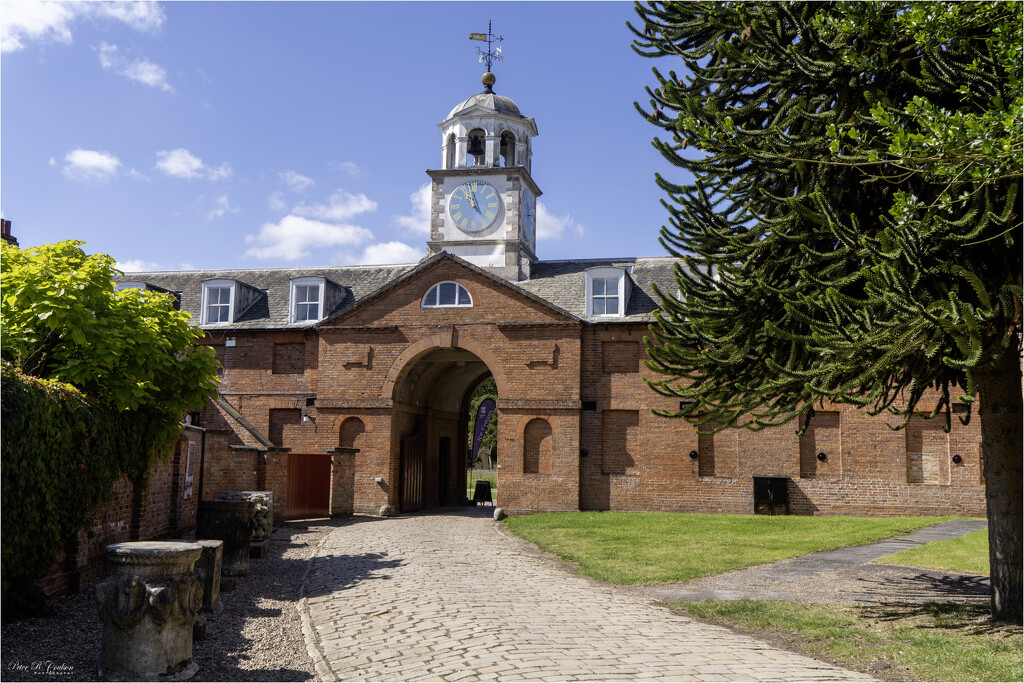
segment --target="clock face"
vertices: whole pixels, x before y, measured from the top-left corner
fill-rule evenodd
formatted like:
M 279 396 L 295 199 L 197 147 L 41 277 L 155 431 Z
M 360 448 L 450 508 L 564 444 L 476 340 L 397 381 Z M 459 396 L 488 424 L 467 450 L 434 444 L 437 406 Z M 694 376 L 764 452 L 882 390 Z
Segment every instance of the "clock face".
M 501 200 L 496 190 L 490 184 L 480 181 L 469 181 L 458 186 L 453 192 L 449 201 L 448 212 L 456 227 L 465 232 L 472 233 L 479 232 L 491 226 L 499 213 L 501 205 Z
M 528 241 L 532 241 L 535 228 L 535 206 L 533 194 L 529 189 L 524 189 L 522 196 L 521 208 L 522 220 L 522 231 L 524 239 Z

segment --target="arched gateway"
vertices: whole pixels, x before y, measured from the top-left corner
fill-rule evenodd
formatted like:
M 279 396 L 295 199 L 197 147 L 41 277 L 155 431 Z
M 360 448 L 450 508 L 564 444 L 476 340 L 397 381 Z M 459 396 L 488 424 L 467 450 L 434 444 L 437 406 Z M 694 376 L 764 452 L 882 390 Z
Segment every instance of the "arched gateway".
M 392 399 L 390 479 L 398 483 L 390 504 L 403 512 L 462 504 L 465 497 L 465 470 L 467 459 L 468 406 L 474 390 L 494 373 L 478 355 L 464 348 L 433 346 L 408 358 L 406 353 L 395 362 L 401 367 L 395 380 L 386 382 L 384 390 Z

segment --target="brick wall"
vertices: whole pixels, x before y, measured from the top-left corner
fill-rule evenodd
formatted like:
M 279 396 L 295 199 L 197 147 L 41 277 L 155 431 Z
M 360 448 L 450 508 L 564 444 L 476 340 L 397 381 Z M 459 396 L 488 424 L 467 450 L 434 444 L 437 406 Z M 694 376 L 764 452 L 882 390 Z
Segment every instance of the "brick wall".
M 109 498 L 96 509 L 91 526 L 79 532 L 74 541 L 60 555 L 48 574 L 37 582 L 46 595 L 54 596 L 77 592 L 102 580 L 106 573 L 106 546 L 113 543 L 179 537 L 195 530 L 198 504 L 198 473 L 202 434 L 200 430 L 186 427 L 182 436 L 166 459 L 157 461 L 150 470 L 148 487 L 136 486 L 126 479 L 116 482 Z M 194 457 L 190 498 L 185 498 L 189 445 Z
M 794 424 L 757 432 L 727 430 L 714 435 L 698 435 L 686 421 L 653 416 L 651 409 L 678 410 L 679 400 L 657 395 L 644 384 L 644 326 L 627 324 L 587 325 L 567 320 L 557 312 L 453 262 L 443 261 L 312 332 L 274 331 L 219 332 L 207 338 L 224 360 L 222 396 L 273 444 L 298 453 L 319 453 L 339 447 L 356 449 L 347 463 L 334 460 L 331 482 L 339 509 L 375 514 L 383 503 L 399 506 L 399 443 L 419 427 L 425 443 L 423 501 L 427 506 L 454 502 L 460 495 L 465 448 L 464 417 L 452 408 L 466 397 L 434 396 L 432 405 L 410 405 L 397 400 L 420 357 L 437 349 L 462 349 L 475 355 L 493 374 L 498 387 L 498 503 L 513 513 L 581 509 L 694 511 L 748 513 L 753 511 L 752 476 L 790 476 L 791 509 L 798 514 L 984 514 L 978 422 L 945 435 L 934 421 L 893 433 L 883 419 L 847 406 L 822 405 L 805 436 L 797 437 Z M 230 449 L 243 443 L 236 435 L 217 446 L 207 460 L 207 490 L 269 487 L 282 507 L 287 490 L 287 455 L 282 452 Z M 419 304 L 426 289 L 441 280 L 456 280 L 470 291 L 474 305 L 468 308 L 424 309 Z M 448 481 L 441 482 L 440 440 L 449 439 Z M 216 410 L 205 410 L 203 427 L 229 428 Z M 950 462 L 954 452 L 964 457 L 960 465 Z

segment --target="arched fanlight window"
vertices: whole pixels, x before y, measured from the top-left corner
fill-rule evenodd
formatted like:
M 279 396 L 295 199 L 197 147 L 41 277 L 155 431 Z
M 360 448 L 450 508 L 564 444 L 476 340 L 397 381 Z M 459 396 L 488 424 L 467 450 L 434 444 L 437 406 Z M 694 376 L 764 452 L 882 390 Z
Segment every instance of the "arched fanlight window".
M 468 291 L 465 287 L 458 283 L 450 281 L 434 284 L 424 296 L 421 302 L 421 307 L 472 307 L 472 301 Z

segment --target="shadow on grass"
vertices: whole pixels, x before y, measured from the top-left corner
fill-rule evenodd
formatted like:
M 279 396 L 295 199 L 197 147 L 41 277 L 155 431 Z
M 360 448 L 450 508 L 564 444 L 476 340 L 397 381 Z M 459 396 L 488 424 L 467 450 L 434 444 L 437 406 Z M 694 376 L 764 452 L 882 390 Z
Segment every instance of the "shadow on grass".
M 884 579 L 863 577 L 858 580 L 864 584 L 864 592 L 875 597 L 871 602 L 884 606 L 910 606 L 936 602 L 951 602 L 988 603 L 991 591 L 988 577 L 944 573 L 935 571 L 921 570 L 916 573 L 909 573 L 894 579 L 890 577 Z

